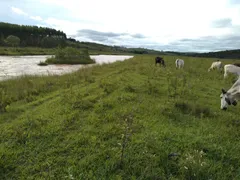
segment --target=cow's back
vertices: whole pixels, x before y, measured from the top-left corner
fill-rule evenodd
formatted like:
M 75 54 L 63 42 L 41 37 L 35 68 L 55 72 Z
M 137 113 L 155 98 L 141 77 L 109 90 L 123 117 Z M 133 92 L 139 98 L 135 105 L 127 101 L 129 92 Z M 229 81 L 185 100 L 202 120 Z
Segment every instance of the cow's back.
M 176 59 L 175 64 L 176 64 L 176 68 L 179 68 L 184 66 L 184 60 L 180 59 Z
M 240 67 L 237 66 L 232 64 L 228 64 L 224 66 L 225 71 L 226 70 L 233 71 L 240 71 Z
M 216 61 L 218 62 L 213 62 L 211 67 L 214 68 L 222 68 L 223 66 L 222 62 L 220 61 Z
M 221 61 L 216 61 L 218 62 L 214 62 L 211 64 L 215 67 L 219 67 L 223 64 L 222 63 Z
M 240 63 L 233 63 L 233 65 L 240 67 Z
M 236 66 L 232 64 L 228 64 L 224 66 L 224 77 L 226 77 L 228 73 L 231 73 L 240 75 L 240 67 Z

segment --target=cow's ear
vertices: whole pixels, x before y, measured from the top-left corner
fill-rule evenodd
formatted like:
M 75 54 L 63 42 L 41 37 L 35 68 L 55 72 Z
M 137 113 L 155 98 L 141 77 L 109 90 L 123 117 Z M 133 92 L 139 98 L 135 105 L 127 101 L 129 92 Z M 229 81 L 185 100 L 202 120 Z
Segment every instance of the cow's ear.
M 224 94 L 228 93 L 223 89 L 222 88 L 222 93 Z

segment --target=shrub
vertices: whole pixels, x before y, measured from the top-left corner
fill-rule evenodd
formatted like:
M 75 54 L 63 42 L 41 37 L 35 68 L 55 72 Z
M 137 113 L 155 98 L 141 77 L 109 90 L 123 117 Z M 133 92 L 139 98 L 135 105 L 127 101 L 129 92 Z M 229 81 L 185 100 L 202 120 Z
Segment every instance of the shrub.
M 46 60 L 46 63 L 51 64 L 88 64 L 95 63 L 95 61 L 91 59 L 89 55 L 87 50 L 84 50 L 80 51 L 77 49 L 71 47 L 68 47 L 64 48 L 59 48 L 56 50 L 55 57 L 52 57 Z

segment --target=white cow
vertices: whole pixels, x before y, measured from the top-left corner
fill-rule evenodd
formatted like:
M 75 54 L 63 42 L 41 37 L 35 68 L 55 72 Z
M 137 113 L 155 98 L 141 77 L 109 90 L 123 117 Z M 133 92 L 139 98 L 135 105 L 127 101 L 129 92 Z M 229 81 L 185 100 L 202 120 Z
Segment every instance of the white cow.
M 223 63 L 220 61 L 215 61 L 217 62 L 213 62 L 211 66 L 208 70 L 208 72 L 209 72 L 214 69 L 218 69 L 218 70 L 222 71 L 223 67 Z
M 226 78 L 228 74 L 229 73 L 238 74 L 236 75 L 240 76 L 240 67 L 237 66 L 232 64 L 228 64 L 224 66 L 224 78 Z
M 223 110 L 227 110 L 228 105 L 232 105 L 236 106 L 237 105 L 237 101 L 239 101 L 240 99 L 240 78 L 238 78 L 238 79 L 232 86 L 228 91 L 224 91 L 226 90 L 222 89 L 222 94 L 220 95 L 221 99 L 221 109 Z
M 180 59 L 176 59 L 175 64 L 176 64 L 176 68 L 180 68 L 179 69 L 184 67 L 184 60 Z

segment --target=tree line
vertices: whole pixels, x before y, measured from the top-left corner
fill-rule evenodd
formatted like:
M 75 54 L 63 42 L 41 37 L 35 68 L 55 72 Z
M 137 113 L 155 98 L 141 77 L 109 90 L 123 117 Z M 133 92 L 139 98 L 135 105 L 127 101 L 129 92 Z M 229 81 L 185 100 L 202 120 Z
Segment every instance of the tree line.
M 194 53 L 190 54 L 190 56 L 201 57 L 209 57 L 216 58 L 231 59 L 240 59 L 240 49 L 235 49 L 237 50 L 231 50 L 219 51 L 215 52 L 199 53 Z
M 35 47 L 42 47 L 49 48 L 56 47 L 59 45 L 64 45 L 66 42 L 67 37 L 65 33 L 61 31 L 57 30 L 51 28 L 34 26 L 22 25 L 13 24 L 2 22 L 0 22 L 0 45 L 3 46 L 19 46 L 24 47 L 28 46 Z
M 182 52 L 166 51 L 162 53 L 165 55 L 172 55 L 183 56 L 200 57 L 212 58 L 227 59 L 240 59 L 240 49 L 237 49 L 233 50 L 228 50 L 213 52 L 198 53 L 194 52 L 196 53 L 191 52 L 187 53 L 189 52 Z

